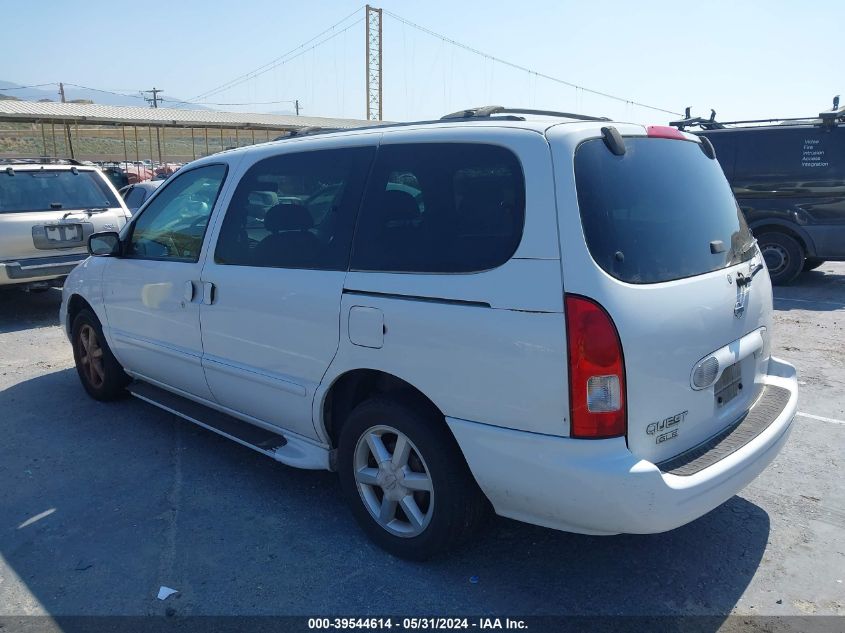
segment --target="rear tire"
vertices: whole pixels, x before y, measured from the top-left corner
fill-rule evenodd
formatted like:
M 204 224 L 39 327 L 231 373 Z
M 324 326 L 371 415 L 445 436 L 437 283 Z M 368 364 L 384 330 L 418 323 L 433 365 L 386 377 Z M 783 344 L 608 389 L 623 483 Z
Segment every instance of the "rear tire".
M 101 325 L 95 314 L 89 309 L 83 309 L 75 317 L 72 324 L 71 337 L 77 372 L 84 388 L 91 397 L 100 401 L 108 401 L 117 399 L 126 395 L 125 388 L 131 380 L 111 352 L 103 334 Z
M 807 257 L 804 262 L 803 271 L 806 272 L 812 271 L 822 265 L 826 260 L 821 259 L 817 258 L 813 258 Z
M 458 446 L 441 416 L 424 403 L 419 403 L 411 398 L 377 396 L 363 402 L 354 409 L 342 427 L 338 455 L 338 473 L 343 494 L 360 526 L 376 544 L 398 557 L 414 560 L 424 560 L 464 542 L 478 529 L 489 510 L 489 504 L 473 478 Z
M 758 245 L 763 255 L 773 285 L 785 285 L 794 280 L 802 271 L 805 259 L 804 247 L 794 238 L 786 234 L 777 232 L 763 233 L 757 239 Z

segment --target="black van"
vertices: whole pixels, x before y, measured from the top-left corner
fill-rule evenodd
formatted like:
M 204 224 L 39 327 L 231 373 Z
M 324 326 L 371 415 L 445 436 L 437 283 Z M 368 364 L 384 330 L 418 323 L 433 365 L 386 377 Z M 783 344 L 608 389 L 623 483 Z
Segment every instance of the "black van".
M 774 284 L 788 284 L 803 271 L 812 270 L 827 260 L 845 260 L 845 107 L 840 108 L 837 96 L 832 110 L 823 112 L 816 118 L 720 122 L 715 120 L 715 113 L 708 119 L 690 117 L 688 108 L 686 119 L 671 124 L 682 130 L 693 127 L 693 133 L 707 137 L 715 148 L 717 157 L 732 187 L 738 202 L 763 254 Z

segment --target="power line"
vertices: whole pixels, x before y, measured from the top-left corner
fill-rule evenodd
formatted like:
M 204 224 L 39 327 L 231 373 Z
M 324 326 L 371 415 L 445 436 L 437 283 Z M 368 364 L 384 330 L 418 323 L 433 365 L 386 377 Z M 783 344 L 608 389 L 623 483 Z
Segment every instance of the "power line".
M 341 35 L 353 27 L 363 22 L 364 18 L 362 17 L 345 28 L 327 37 L 308 48 L 302 50 L 297 53 L 262 70 L 254 72 L 247 77 L 215 90 L 205 96 L 206 98 L 213 95 L 241 84 L 249 80 L 260 76 L 276 68 L 294 60 Z M 197 101 L 197 96 L 189 101 L 203 104 L 203 101 Z
M 66 83 L 65 85 L 87 90 L 124 97 L 128 97 L 143 100 L 147 99 L 141 95 L 126 94 L 112 91 L 94 88 L 89 87 L 71 83 Z
M 51 86 L 56 86 L 57 84 L 55 81 L 50 83 L 46 83 L 33 85 L 23 86 L 19 86 L 8 88 L 0 88 L 0 91 L 7 91 L 27 89 L 33 88 L 37 88 Z
M 527 73 L 548 80 L 589 93 L 625 103 L 669 114 L 680 116 L 680 113 L 635 101 L 589 88 L 533 70 L 527 67 L 511 62 L 502 59 L 479 50 L 410 21 L 396 14 L 384 9 L 385 14 L 404 24 L 443 41 L 492 61 Z
M 160 102 L 167 102 L 190 105 L 204 105 L 225 106 L 243 106 L 258 105 L 289 104 L 295 104 L 297 100 L 282 100 L 274 101 L 252 102 L 228 103 L 221 103 L 203 102 L 202 104 L 198 104 L 194 102 L 175 99 L 158 98 Z
M 364 21 L 364 18 L 362 17 L 345 28 L 327 37 L 308 48 L 302 50 L 295 55 L 291 56 L 284 60 L 259 72 L 255 72 L 250 76 L 214 92 L 214 94 L 241 84 L 249 80 L 262 75 L 272 70 L 277 67 L 288 63 L 294 60 L 324 44 L 341 35 L 350 29 Z M 196 101 L 196 97 L 190 102 L 201 105 L 205 105 L 205 101 Z
M 206 98 L 258 76 L 259 76 L 278 66 L 290 61 L 290 59 L 284 59 L 333 30 L 363 10 L 365 6 L 361 6 L 338 22 L 334 24 L 300 45 L 269 62 L 212 89 L 198 95 L 190 99 L 191 102 Z M 344 32 L 362 20 L 360 20 L 345 28 L 345 29 L 322 41 L 310 50 L 328 41 L 337 35 Z

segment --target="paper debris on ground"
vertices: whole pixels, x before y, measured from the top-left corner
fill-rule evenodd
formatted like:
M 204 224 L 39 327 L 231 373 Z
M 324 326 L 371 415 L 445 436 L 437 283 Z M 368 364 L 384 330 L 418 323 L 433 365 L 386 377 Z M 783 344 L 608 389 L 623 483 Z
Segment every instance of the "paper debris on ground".
M 172 595 L 178 593 L 178 590 L 173 589 L 165 586 L 161 586 L 157 596 L 159 600 L 165 600 Z

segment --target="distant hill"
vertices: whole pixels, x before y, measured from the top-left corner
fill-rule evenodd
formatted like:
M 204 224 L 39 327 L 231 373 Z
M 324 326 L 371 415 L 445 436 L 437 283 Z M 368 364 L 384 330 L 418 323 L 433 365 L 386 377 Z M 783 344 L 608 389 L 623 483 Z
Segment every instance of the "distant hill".
M 106 105 L 137 106 L 143 107 L 147 105 L 140 95 L 119 95 L 101 91 L 77 88 L 65 84 L 65 94 L 68 102 L 83 103 L 94 103 Z M 0 100 L 50 101 L 59 102 L 58 86 L 53 89 L 48 87 L 42 88 L 23 88 L 21 84 L 0 80 Z M 210 108 L 200 105 L 176 103 L 181 98 L 165 93 L 162 107 L 181 109 L 188 109 L 209 110 Z

